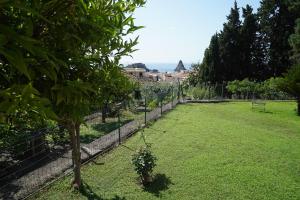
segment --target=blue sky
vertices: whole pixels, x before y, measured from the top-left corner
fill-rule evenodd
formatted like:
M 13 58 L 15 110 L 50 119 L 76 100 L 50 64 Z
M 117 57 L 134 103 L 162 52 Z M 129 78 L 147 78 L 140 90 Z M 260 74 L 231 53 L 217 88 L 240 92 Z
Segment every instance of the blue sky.
M 145 28 L 136 32 L 132 37 L 139 35 L 139 44 L 136 46 L 139 50 L 133 54 L 133 59 L 129 57 L 123 58 L 122 62 L 125 63 L 141 62 L 146 63 L 176 63 L 181 59 L 186 63 L 195 63 L 201 61 L 203 57 L 203 53 L 209 44 L 211 36 L 217 31 L 221 30 L 224 22 L 226 21 L 226 17 L 229 13 L 232 6 L 233 6 L 234 0 L 148 0 L 145 6 L 142 8 L 137 9 L 134 15 L 136 24 L 145 26 Z M 239 7 L 245 6 L 247 4 L 251 5 L 255 11 L 259 6 L 259 0 L 238 0 L 237 2 Z

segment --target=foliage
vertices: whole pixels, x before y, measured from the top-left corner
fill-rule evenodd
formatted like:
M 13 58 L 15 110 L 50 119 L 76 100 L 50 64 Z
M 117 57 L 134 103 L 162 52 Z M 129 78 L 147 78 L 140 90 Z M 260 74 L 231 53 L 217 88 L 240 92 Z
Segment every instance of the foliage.
M 295 60 L 296 64 L 297 62 L 300 63 L 300 18 L 296 21 L 295 32 L 295 33 L 290 36 L 290 43 L 293 49 L 293 59 Z
M 18 110 L 14 113 L 10 115 L 6 122 L 7 123 L 0 123 L 0 147 L 1 151 L 6 151 L 4 152 L 9 153 L 13 157 L 18 157 L 25 156 L 24 153 L 30 149 L 31 145 L 31 141 L 37 133 L 43 135 L 47 130 L 53 128 L 51 120 L 46 120 L 40 117 L 38 113 L 33 111 L 30 108 L 22 110 Z M 41 143 L 45 143 L 46 144 L 45 137 L 39 137 Z
M 155 100 L 153 100 L 149 102 L 148 106 L 151 110 L 155 109 L 158 105 L 157 101 Z
M 201 72 L 202 81 L 206 82 L 209 81 L 219 82 L 222 80 L 223 72 L 221 68 L 220 55 L 219 38 L 219 34 L 216 33 L 216 34 L 212 36 L 209 47 L 205 50 L 204 57 L 200 67 Z
M 136 83 L 125 75 L 119 67 L 103 67 L 100 71 L 100 81 L 105 84 L 100 84 L 99 87 L 96 98 L 96 102 L 97 102 L 99 107 L 103 107 L 105 104 L 109 104 L 118 103 L 123 101 L 130 100 L 130 96 L 134 90 Z
M 223 28 L 219 33 L 215 33 L 212 37 L 208 48 L 205 50 L 202 62 L 193 66 L 193 73 L 190 74 L 189 79 L 190 84 L 194 86 L 204 82 L 219 83 L 237 80 L 242 80 L 246 78 L 250 80 L 263 81 L 272 77 L 279 77 L 292 66 L 292 60 L 299 58 L 297 46 L 299 46 L 298 27 L 299 25 L 295 27 L 295 20 L 300 17 L 300 5 L 299 0 L 287 0 L 283 1 L 271 0 L 262 0 L 257 13 L 254 13 L 252 6 L 246 5 L 242 10 L 242 21 L 240 18 L 240 9 L 235 1 L 234 5 L 231 9 Z M 290 53 L 293 48 L 294 56 L 290 59 Z
M 172 87 L 173 89 L 173 96 L 175 99 L 175 88 L 177 88 L 177 85 L 172 83 L 173 84 L 165 83 L 167 82 L 162 82 L 160 83 L 145 83 L 141 85 L 140 86 L 140 90 L 142 93 L 142 95 L 147 97 L 147 102 L 151 102 L 156 101 L 156 103 L 160 102 L 165 100 L 170 101 L 172 97 Z
M 290 55 L 291 47 L 288 40 L 290 36 L 294 31 L 295 21 L 300 15 L 300 10 L 292 9 L 293 5 L 299 4 L 299 0 L 294 0 L 292 1 L 288 0 L 284 1 L 270 0 L 263 0 L 258 10 L 259 22 L 261 26 L 261 32 L 263 39 L 263 44 L 265 48 L 266 56 L 266 60 L 268 65 L 270 69 L 268 72 L 270 76 L 280 76 L 290 68 L 292 64 L 290 59 Z
M 250 81 L 247 79 L 245 79 L 241 81 L 235 80 L 227 83 L 226 89 L 232 94 L 234 98 L 240 98 L 247 99 L 252 98 L 273 99 L 289 99 L 291 98 L 288 94 L 281 91 L 278 86 L 279 86 L 280 78 L 270 78 L 270 79 L 263 81 L 265 82 L 260 82 Z
M 298 106 L 298 115 L 300 115 L 300 63 L 293 67 L 285 74 L 283 78 L 280 79 L 279 84 L 279 88 L 285 92 L 297 98 Z
M 204 87 L 194 87 L 193 89 L 192 87 L 191 93 L 193 97 L 193 98 L 198 100 L 208 98 L 208 90 Z
M 252 97 L 253 92 L 254 94 L 257 89 L 258 91 L 258 84 L 254 82 L 249 81 L 248 79 L 244 79 L 243 81 L 233 80 L 235 81 L 228 82 L 227 86 L 226 87 L 229 92 L 236 96 L 242 95 L 245 99 L 246 98 L 250 97 L 250 94 Z
M 83 121 L 83 117 L 88 113 L 91 106 L 99 102 L 97 98 L 102 91 L 107 92 L 102 88 L 114 86 L 111 90 L 113 95 L 123 96 L 126 91 L 122 89 L 116 94 L 116 88 L 122 85 L 128 85 L 120 75 L 119 62 L 122 56 L 130 55 L 134 51 L 134 47 L 137 43 L 137 38 L 133 40 L 125 37 L 142 27 L 135 26 L 132 15 L 136 8 L 145 4 L 144 0 L 118 1 L 95 0 L 87 1 L 78 0 L 63 2 L 55 0 L 39 1 L 31 0 L 25 1 L 13 0 L 0 2 L 0 75 L 1 79 L 0 92 L 0 118 L 4 121 L 19 110 L 23 110 L 27 107 L 36 112 L 44 119 L 53 119 L 64 125 L 70 133 L 73 152 L 72 156 L 74 163 L 75 181 L 78 187 L 80 183 L 80 125 Z
M 241 49 L 242 47 L 240 31 L 241 27 L 241 22 L 239 13 L 239 9 L 237 5 L 237 2 L 235 0 L 234 6 L 231 10 L 229 15 L 227 17 L 227 21 L 228 22 L 224 23 L 223 29 L 220 34 L 220 55 L 222 62 L 222 66 L 223 70 L 221 73 L 227 78 L 222 80 L 233 80 L 240 76 L 242 61 Z
M 148 178 L 152 172 L 154 167 L 156 166 L 156 163 L 155 163 L 157 159 L 152 153 L 150 149 L 150 146 L 147 145 L 146 147 L 141 147 L 138 152 L 133 155 L 132 158 L 132 163 L 137 174 L 140 175 L 141 178 L 143 183 L 146 183 Z

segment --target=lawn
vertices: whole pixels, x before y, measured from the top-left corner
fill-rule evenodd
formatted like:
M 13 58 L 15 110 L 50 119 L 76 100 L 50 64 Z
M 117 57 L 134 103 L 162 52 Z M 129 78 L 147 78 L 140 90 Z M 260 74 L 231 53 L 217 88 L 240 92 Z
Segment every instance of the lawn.
M 38 199 L 100 199 L 131 200 L 156 199 L 160 198 L 172 200 L 211 199 L 300 199 L 300 119 L 295 113 L 296 103 L 267 102 L 266 112 L 251 111 L 251 102 L 235 102 L 218 104 L 193 104 L 179 105 L 174 111 L 170 112 L 145 130 L 146 141 L 152 143 L 153 153 L 158 157 L 157 166 L 154 172 L 155 178 L 154 183 L 143 189 L 139 184 L 131 163 L 131 156 L 134 150 L 138 149 L 144 143 L 139 132 L 125 143 L 104 156 L 99 157 L 94 161 L 82 167 L 82 174 L 84 185 L 82 192 L 75 192 L 70 189 L 70 175 L 34 197 Z
M 83 125 L 81 127 L 80 137 L 81 143 L 86 144 L 90 143 L 104 135 L 109 133 L 114 130 L 118 129 L 119 125 L 118 119 L 115 115 L 115 117 L 107 117 L 106 119 L 106 123 L 102 123 L 102 119 L 101 116 L 95 118 Z M 130 111 L 123 111 L 120 116 L 120 125 L 122 126 L 127 123 L 142 115 L 144 115 L 144 113 L 138 113 L 136 114 Z

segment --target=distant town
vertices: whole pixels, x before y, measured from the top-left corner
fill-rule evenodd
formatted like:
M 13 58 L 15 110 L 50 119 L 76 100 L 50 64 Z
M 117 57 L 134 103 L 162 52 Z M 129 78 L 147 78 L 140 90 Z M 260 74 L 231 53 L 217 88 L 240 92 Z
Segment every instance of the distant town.
M 190 71 L 186 69 L 182 61 L 183 60 L 180 60 L 176 68 L 171 72 L 160 72 L 159 70 L 155 69 L 149 69 L 145 64 L 141 63 L 135 63 L 128 65 L 124 67 L 124 71 L 130 76 L 141 81 L 165 82 L 182 81 L 188 78 Z

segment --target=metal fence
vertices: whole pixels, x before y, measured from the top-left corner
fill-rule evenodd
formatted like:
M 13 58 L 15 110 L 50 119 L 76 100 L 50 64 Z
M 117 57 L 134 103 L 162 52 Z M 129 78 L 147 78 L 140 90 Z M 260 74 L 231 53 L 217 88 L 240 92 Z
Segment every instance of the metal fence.
M 19 160 L 5 157 L 5 152 L 1 152 L 1 158 L 0 162 L 7 164 L 0 171 L 0 199 L 21 199 L 33 193 L 49 183 L 66 174 L 71 172 L 72 166 L 73 166 L 71 148 L 68 142 L 58 144 L 51 140 L 44 139 L 34 145 L 32 145 L 37 138 L 33 137 L 32 139 L 20 142 L 21 143 L 14 145 L 19 145 L 30 142 L 29 148 L 22 152 L 31 151 L 31 155 Z M 169 111 L 179 103 L 179 99 L 177 97 L 178 90 L 172 88 L 165 93 L 161 99 L 158 94 L 155 108 L 147 109 L 147 99 L 152 101 L 154 97 L 146 96 L 147 92 L 143 92 L 142 97 L 138 102 L 144 102 L 144 110 L 137 111 L 139 106 L 135 101 L 134 105 L 136 114 L 129 120 L 122 119 L 119 114 L 108 119 L 117 124 L 116 128 L 108 133 L 91 139 L 81 143 L 81 158 L 83 162 L 93 158 L 98 155 L 107 151 L 125 140 L 150 121 L 160 118 L 164 112 Z M 60 130 L 60 127 L 53 127 L 55 128 L 41 130 L 38 136 L 41 137 L 46 138 L 50 135 L 57 135 Z M 101 113 L 96 112 L 86 118 L 88 125 L 97 125 L 101 119 Z

